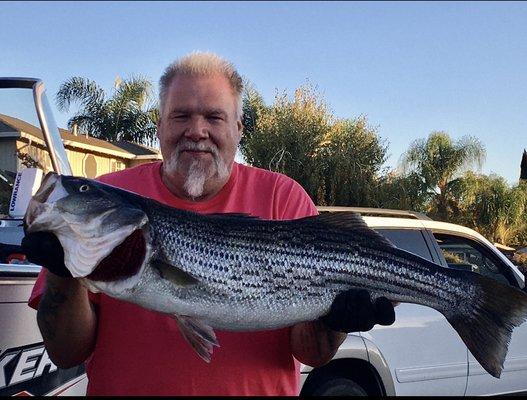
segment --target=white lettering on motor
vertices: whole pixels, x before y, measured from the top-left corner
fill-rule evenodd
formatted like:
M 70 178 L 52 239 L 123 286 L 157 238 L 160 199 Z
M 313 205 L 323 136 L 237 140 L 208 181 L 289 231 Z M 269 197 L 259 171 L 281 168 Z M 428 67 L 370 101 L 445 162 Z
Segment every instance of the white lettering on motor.
M 32 379 L 35 373 L 35 367 L 39 358 L 43 353 L 45 347 L 38 347 L 40 348 L 30 349 L 22 352 L 20 359 L 17 364 L 15 370 L 11 379 L 10 384 L 11 385 L 22 382 L 26 380 Z
M 42 376 L 47 367 L 49 367 L 48 373 L 55 372 L 58 368 L 50 359 L 42 343 L 30 347 L 28 346 L 22 349 L 9 349 L 0 355 L 0 389 L 17 384 L 21 382 Z M 9 363 L 14 364 L 16 361 L 16 365 L 10 365 L 5 371 Z
M 13 353 L 11 354 L 7 354 L 2 358 L 0 360 L 0 388 L 3 388 L 7 386 L 7 382 L 5 372 L 5 366 L 15 357 L 17 353 Z
M 14 354 L 6 354 L 5 357 L 1 358 L 0 361 L 0 389 L 6 387 L 7 385 L 7 380 L 5 377 L 5 371 L 4 369 L 8 362 L 12 360 L 16 355 L 16 353 L 12 353 Z
M 34 376 L 35 378 L 41 376 L 43 373 L 46 366 L 50 366 L 49 373 L 56 371 L 58 368 L 50 359 L 46 350 L 44 352 L 41 358 Z

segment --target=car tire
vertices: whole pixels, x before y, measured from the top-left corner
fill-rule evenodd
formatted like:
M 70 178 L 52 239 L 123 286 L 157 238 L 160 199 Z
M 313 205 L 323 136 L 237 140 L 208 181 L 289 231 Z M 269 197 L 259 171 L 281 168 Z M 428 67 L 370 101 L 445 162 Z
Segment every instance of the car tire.
M 351 379 L 343 377 L 328 377 L 328 378 L 316 385 L 316 387 L 310 395 L 317 396 L 368 396 L 368 393 L 357 383 Z

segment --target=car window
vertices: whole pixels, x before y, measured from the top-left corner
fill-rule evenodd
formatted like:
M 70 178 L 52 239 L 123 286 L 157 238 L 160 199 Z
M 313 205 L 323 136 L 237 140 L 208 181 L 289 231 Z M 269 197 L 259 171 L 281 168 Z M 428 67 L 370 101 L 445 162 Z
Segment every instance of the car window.
M 474 241 L 467 238 L 448 234 L 434 233 L 436 239 L 449 266 L 458 269 L 467 269 L 494 279 L 505 284 L 510 284 L 508 277 L 507 269 L 500 260 L 482 245 Z
M 431 252 L 427 244 L 424 236 L 421 230 L 415 229 L 394 229 L 385 228 L 381 229 L 374 229 L 388 239 L 397 247 L 422 257 L 430 261 L 434 262 Z

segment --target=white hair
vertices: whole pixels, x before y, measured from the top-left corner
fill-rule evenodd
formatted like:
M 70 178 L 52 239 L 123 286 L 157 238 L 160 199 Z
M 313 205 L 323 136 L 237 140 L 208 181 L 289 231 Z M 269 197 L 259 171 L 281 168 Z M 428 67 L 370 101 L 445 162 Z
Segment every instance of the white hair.
M 162 115 L 166 95 L 170 84 L 174 77 L 178 75 L 203 76 L 208 76 L 220 74 L 226 77 L 235 95 L 237 116 L 241 119 L 242 113 L 242 99 L 243 83 L 242 78 L 231 63 L 212 52 L 203 52 L 195 51 L 171 63 L 165 70 L 159 81 L 159 104 L 160 112 Z

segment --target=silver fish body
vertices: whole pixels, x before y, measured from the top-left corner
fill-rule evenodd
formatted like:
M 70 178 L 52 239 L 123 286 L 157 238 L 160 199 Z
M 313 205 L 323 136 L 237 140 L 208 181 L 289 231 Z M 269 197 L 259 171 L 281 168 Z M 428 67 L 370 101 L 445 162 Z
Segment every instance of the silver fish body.
M 367 227 L 359 214 L 337 213 L 286 221 L 268 221 L 242 215 L 204 215 L 172 208 L 141 196 L 90 180 L 48 174 L 30 205 L 26 217 L 27 231 L 48 230 L 56 234 L 64 248 L 66 267 L 89 288 L 152 310 L 172 315 L 176 318 L 184 336 L 203 359 L 210 360 L 213 346 L 218 345 L 213 329 L 246 331 L 278 328 L 316 319 L 327 313 L 337 294 L 351 288 L 365 288 L 375 297 L 383 296 L 393 301 L 414 303 L 432 307 L 444 315 L 483 367 L 494 376 L 500 375 L 513 328 L 523 322 L 527 315 L 527 296 L 519 290 L 471 272 L 447 269 L 395 247 L 379 234 Z M 125 261 L 118 268 L 115 254 L 125 254 Z
M 369 290 L 373 297 L 384 296 L 394 301 L 423 304 L 447 313 L 458 309 L 460 304 L 476 294 L 473 285 L 459 278 L 457 271 L 441 270 L 434 264 L 393 247 L 381 237 L 367 228 L 358 214 L 329 215 L 290 221 L 268 221 L 238 216 L 204 216 L 163 207 L 146 207 L 152 239 L 151 245 L 158 252 L 152 258 L 163 260 L 167 265 L 176 266 L 196 279 L 196 284 L 182 288 L 163 278 L 160 284 L 158 268 L 145 272 L 140 283 L 127 292 L 127 301 L 145 293 L 144 305 L 157 311 L 192 315 L 207 321 L 212 327 L 231 330 L 253 330 L 277 328 L 315 319 L 327 313 L 336 295 L 350 288 L 363 288 Z M 342 228 L 333 226 L 330 222 L 347 220 L 356 229 L 343 236 Z M 152 296 L 149 288 L 157 285 L 159 294 Z M 161 293 L 168 299 L 156 306 Z M 167 308 L 168 301 L 174 301 L 173 308 Z

